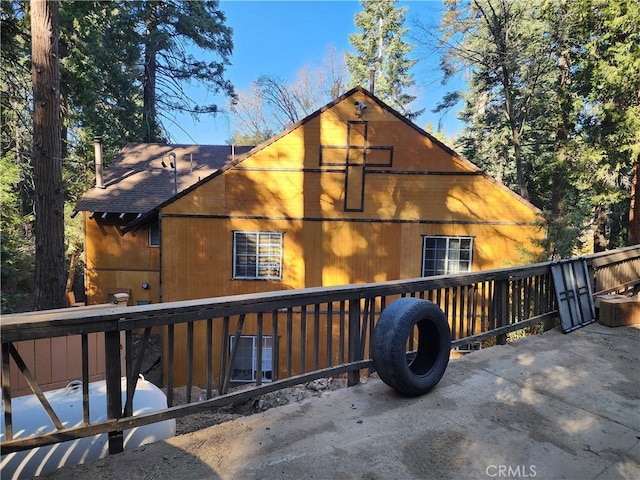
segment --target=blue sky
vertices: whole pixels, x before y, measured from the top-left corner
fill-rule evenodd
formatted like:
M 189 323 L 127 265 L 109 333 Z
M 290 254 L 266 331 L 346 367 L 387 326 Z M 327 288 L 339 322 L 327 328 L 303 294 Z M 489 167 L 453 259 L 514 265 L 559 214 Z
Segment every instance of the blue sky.
M 349 0 L 299 1 L 276 1 L 220 0 L 220 9 L 225 12 L 227 19 L 226 24 L 233 29 L 234 51 L 226 75 L 238 91 L 246 89 L 263 74 L 280 78 L 289 83 L 295 80 L 296 72 L 306 66 L 315 67 L 319 65 L 331 45 L 339 52 L 352 49 L 348 40 L 349 34 L 359 32 L 354 23 L 354 15 L 363 9 L 358 1 Z M 428 121 L 436 127 L 441 115 L 430 112 L 447 91 L 453 89 L 454 85 L 441 86 L 437 52 L 417 50 L 412 54 L 421 59 L 413 71 L 416 87 L 412 94 L 419 98 L 411 105 L 415 111 L 425 107 L 425 113 L 414 122 L 423 129 Z M 232 120 L 228 115 L 202 116 L 200 121 L 194 121 L 188 116 L 179 116 L 173 125 L 167 123 L 174 143 L 222 144 L 231 136 Z M 398 2 L 397 6 L 409 7 L 404 23 L 411 33 L 414 20 L 419 18 L 422 23 L 437 25 L 443 7 L 441 1 L 412 0 Z M 200 102 L 215 102 L 221 107 L 226 107 L 226 100 L 194 86 L 188 92 Z M 461 129 L 461 123 L 457 120 L 454 111 L 441 119 L 445 132 L 450 135 Z M 459 79 L 456 88 L 462 87 Z M 405 41 L 412 42 L 405 36 Z

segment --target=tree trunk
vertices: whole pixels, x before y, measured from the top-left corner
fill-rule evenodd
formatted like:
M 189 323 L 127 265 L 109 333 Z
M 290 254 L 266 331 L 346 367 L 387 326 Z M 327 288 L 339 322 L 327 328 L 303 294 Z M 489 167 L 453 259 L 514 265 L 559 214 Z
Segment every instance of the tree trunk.
M 69 292 L 73 290 L 73 286 L 76 272 L 77 262 L 81 251 L 79 248 L 75 248 L 71 256 L 69 270 L 67 275 L 66 288 L 66 292 Z
M 606 209 L 600 206 L 597 206 L 595 211 L 594 224 L 594 252 L 599 252 L 606 251 L 608 247 L 608 240 L 609 236 L 607 232 L 607 225 L 608 213 Z
M 475 5 L 483 16 L 497 48 L 499 66 L 501 77 L 500 81 L 503 89 L 505 101 L 505 112 L 508 120 L 511 137 L 516 168 L 517 181 L 521 195 L 525 200 L 529 200 L 529 195 L 522 151 L 521 133 L 524 122 L 524 117 L 520 118 L 525 112 L 516 112 L 516 108 L 512 94 L 512 88 L 514 83 L 512 70 L 508 62 L 510 48 L 508 47 L 507 40 L 510 22 L 515 21 L 507 15 L 503 1 L 499 14 L 488 1 L 489 14 L 476 0 Z
M 526 200 L 529 200 L 529 194 L 524 169 L 521 145 L 520 132 L 511 94 L 511 77 L 506 66 L 502 64 L 502 84 L 505 96 L 505 106 L 511 132 L 516 167 L 517 179 L 521 196 Z M 506 45 L 503 49 L 506 50 Z
M 155 90 L 156 76 L 156 60 L 155 51 L 152 51 L 152 47 L 148 46 L 145 50 L 145 71 L 143 99 L 143 110 L 144 142 L 154 142 L 156 135 L 156 117 L 157 113 L 156 108 Z
M 157 48 L 154 38 L 154 33 L 157 28 L 157 22 L 154 10 L 154 4 L 152 3 L 147 7 L 151 9 L 150 18 L 147 22 L 147 27 L 144 56 L 143 108 L 143 114 L 144 142 L 153 142 L 157 141 L 157 118 L 156 95 Z
M 35 192 L 35 289 L 34 308 L 38 310 L 65 307 L 64 223 L 64 196 L 62 179 L 60 103 L 60 82 L 58 48 L 58 1 L 31 0 L 32 72 L 34 107 L 33 119 L 34 141 L 33 168 Z
M 633 245 L 640 244 L 640 155 L 635 157 L 636 158 L 633 164 L 633 177 L 631 189 L 631 201 L 629 217 L 629 228 L 628 241 L 629 245 Z
M 574 128 L 571 112 L 572 110 L 572 100 L 569 91 L 569 85 L 571 80 L 570 67 L 571 63 L 568 49 L 564 50 L 560 53 L 559 64 L 559 72 L 558 81 L 556 89 L 558 93 L 559 101 L 561 107 L 560 112 L 560 121 L 557 126 L 556 135 L 556 159 L 552 172 L 551 211 L 555 219 L 562 214 L 562 210 L 561 205 L 564 195 L 569 188 L 567 174 L 567 157 L 569 137 Z

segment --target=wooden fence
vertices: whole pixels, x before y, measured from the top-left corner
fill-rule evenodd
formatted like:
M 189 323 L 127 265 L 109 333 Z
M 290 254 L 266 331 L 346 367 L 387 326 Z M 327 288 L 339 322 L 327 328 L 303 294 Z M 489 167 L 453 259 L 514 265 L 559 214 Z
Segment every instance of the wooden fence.
M 7 315 L 2 318 L 2 398 L 4 409 L 5 435 L 0 447 L 3 454 L 108 432 L 110 454 L 122 451 L 124 430 L 244 401 L 263 394 L 325 377 L 347 374 L 349 386 L 357 383 L 363 370 L 372 368 L 368 347 L 370 335 L 381 311 L 395 299 L 406 296 L 428 299 L 438 304 L 450 321 L 453 348 L 493 338 L 503 344 L 508 333 L 549 320 L 557 319 L 558 313 L 550 262 L 514 268 L 370 284 L 295 290 L 128 307 L 115 307 L 96 309 L 70 308 L 24 315 Z M 78 334 L 81 340 L 79 359 L 83 389 L 83 425 L 71 428 L 61 426 L 33 375 L 13 344 L 22 341 L 66 337 Z M 145 347 L 153 329 L 164 326 L 168 344 L 166 355 L 168 408 L 154 413 L 132 416 L 132 401 L 141 369 Z M 593 286 L 594 295 L 631 290 L 640 283 L 640 249 L 640 245 L 585 257 Z M 11 371 L 14 367 L 19 370 L 58 428 L 54 433 L 13 438 L 11 404 Z M 265 337 L 272 338 L 272 358 L 264 359 L 262 347 L 257 349 L 255 387 L 239 391 L 231 391 L 232 366 L 237 355 L 239 342 L 250 322 L 259 346 Z M 91 335 L 103 333 L 107 391 L 107 421 L 89 423 L 88 383 L 90 379 Z M 198 355 L 204 356 L 207 377 L 200 385 L 206 389 L 206 399 L 195 401 L 188 397 L 185 405 L 173 406 L 174 379 L 178 370 L 183 372 L 188 396 L 193 385 L 194 362 L 200 361 Z M 184 329 L 187 358 L 175 358 L 176 329 Z M 132 358 L 134 332 L 142 332 L 141 352 L 136 359 Z M 121 374 L 124 370 L 127 379 L 126 400 L 122 403 Z M 264 364 L 270 362 L 271 378 L 264 378 Z M 195 335 L 196 327 L 205 334 Z M 121 356 L 122 346 L 125 352 L 124 361 Z

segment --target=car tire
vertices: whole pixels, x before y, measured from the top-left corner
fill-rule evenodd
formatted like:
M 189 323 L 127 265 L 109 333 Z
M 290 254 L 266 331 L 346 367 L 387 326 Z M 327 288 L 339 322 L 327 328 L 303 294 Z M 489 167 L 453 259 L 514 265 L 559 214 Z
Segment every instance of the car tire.
M 392 388 L 406 395 L 419 395 L 429 392 L 441 379 L 448 364 L 451 346 L 451 331 L 443 312 L 437 305 L 429 301 L 405 296 L 391 303 L 382 313 L 373 331 L 371 355 L 374 367 L 381 379 Z M 417 326 L 417 351 L 407 354 L 407 342 Z

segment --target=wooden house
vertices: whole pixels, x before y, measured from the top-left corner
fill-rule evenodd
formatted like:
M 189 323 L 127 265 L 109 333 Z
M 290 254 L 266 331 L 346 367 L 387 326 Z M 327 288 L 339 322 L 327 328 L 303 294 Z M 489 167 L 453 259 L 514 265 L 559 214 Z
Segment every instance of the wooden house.
M 255 147 L 131 144 L 125 146 L 112 166 L 103 173 L 97 165 L 97 186 L 91 189 L 75 208 L 85 214 L 86 290 L 88 304 L 105 302 L 114 292 L 129 292 L 132 305 L 278 290 L 372 282 L 503 267 L 527 262 L 526 253 L 537 250 L 534 241 L 544 235 L 537 209 L 382 102 L 364 88 L 356 87 L 265 143 Z

